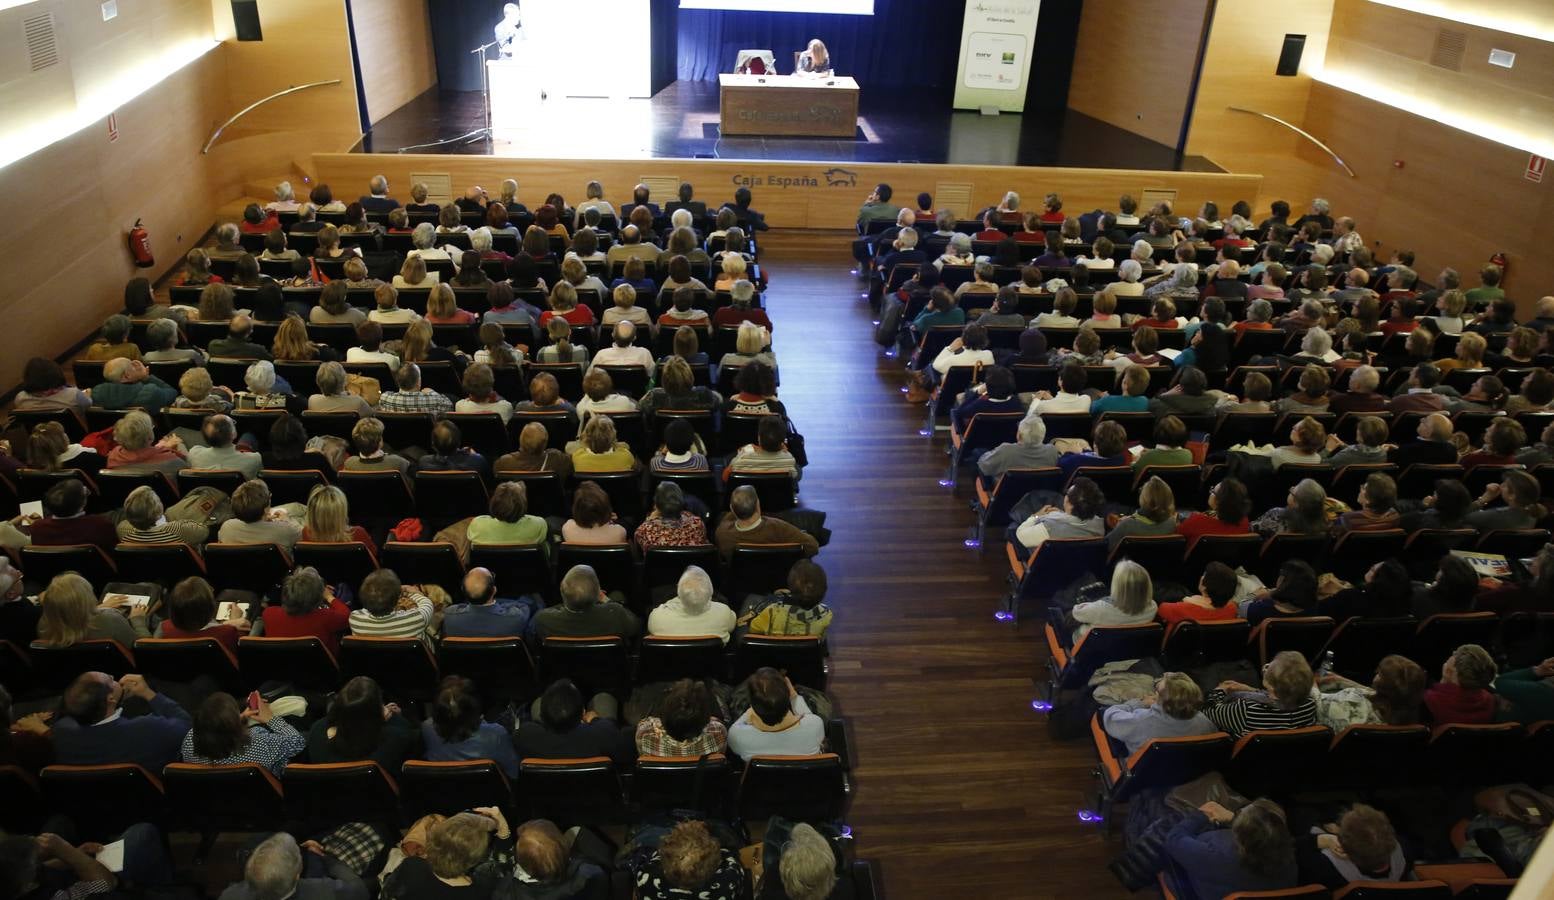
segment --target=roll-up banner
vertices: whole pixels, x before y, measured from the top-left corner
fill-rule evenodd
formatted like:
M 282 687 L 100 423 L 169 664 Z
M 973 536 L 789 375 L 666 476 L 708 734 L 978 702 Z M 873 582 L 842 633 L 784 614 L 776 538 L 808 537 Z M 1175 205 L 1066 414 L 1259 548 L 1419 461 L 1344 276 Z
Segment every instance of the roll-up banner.
M 1023 111 L 1041 0 L 970 0 L 965 7 L 960 55 L 953 105 L 957 109 L 994 109 L 1007 112 Z

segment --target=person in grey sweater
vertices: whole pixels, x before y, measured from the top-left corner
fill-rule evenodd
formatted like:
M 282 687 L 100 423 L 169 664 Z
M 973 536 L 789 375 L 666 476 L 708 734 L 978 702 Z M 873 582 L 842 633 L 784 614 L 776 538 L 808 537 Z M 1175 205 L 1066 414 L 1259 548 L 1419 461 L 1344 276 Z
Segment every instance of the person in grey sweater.
M 1348 465 L 1385 463 L 1387 459 L 1386 445 L 1389 434 L 1389 424 L 1377 416 L 1367 416 L 1360 419 L 1356 427 L 1356 443 L 1347 445 L 1336 435 L 1329 436 L 1327 442 L 1327 463 L 1336 470 Z
M 1055 466 L 1059 455 L 1056 447 L 1045 442 L 1046 427 L 1043 419 L 1038 415 L 1025 417 L 1018 425 L 1016 442 L 1003 444 L 982 454 L 977 463 L 979 470 L 989 486 L 1010 469 L 1023 468 L 1046 468 Z
M 1202 691 L 1190 677 L 1180 672 L 1167 672 L 1156 681 L 1154 692 L 1142 698 L 1109 707 L 1103 712 L 1102 725 L 1109 736 L 1123 742 L 1129 755 L 1136 753 L 1151 740 L 1158 738 L 1181 737 L 1208 734 L 1218 730 L 1200 711 L 1203 699 Z
M 730 751 L 747 760 L 758 755 L 803 756 L 820 752 L 825 742 L 825 722 L 810 711 L 805 701 L 785 675 L 770 667 L 762 667 L 749 678 L 751 708 L 729 727 L 727 740 Z

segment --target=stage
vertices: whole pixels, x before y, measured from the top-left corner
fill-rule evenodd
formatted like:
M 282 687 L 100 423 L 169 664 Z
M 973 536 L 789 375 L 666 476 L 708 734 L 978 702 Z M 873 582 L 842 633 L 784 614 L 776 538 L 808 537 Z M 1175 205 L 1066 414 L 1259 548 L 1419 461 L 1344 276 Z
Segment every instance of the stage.
M 373 125 L 354 152 L 481 155 L 531 159 L 705 159 L 763 161 L 1029 166 L 1217 173 L 1223 171 L 1203 157 L 1180 157 L 1173 149 L 1072 111 L 984 116 L 975 112 L 950 110 L 948 98 L 934 98 L 917 91 L 873 91 L 863 84 L 858 125 L 852 140 L 828 138 L 727 137 L 720 135 L 717 82 L 677 81 L 647 100 L 555 97 L 543 101 L 531 127 L 499 130 L 491 140 L 432 144 L 476 130 L 484 123 L 481 93 L 428 91 Z

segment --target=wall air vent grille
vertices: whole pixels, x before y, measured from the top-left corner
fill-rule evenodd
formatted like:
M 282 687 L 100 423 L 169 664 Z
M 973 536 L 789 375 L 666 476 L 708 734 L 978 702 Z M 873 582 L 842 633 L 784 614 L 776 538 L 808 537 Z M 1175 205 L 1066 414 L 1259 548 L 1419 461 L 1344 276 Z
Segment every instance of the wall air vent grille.
M 1442 29 L 1437 34 L 1430 58 L 1430 65 L 1454 71 L 1461 71 L 1462 61 L 1467 46 L 1467 36 L 1465 32 Z
M 58 64 L 60 60 L 53 17 L 51 11 L 23 19 L 22 25 L 25 42 L 27 46 L 31 71 L 35 72 Z

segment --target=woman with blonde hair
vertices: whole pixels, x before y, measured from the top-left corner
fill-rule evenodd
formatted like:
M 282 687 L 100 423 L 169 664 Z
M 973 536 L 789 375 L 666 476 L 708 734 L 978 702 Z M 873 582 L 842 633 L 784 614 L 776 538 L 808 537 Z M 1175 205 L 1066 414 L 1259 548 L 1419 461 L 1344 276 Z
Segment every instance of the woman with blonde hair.
M 349 524 L 349 509 L 347 497 L 342 490 L 332 485 L 317 485 L 310 493 L 307 504 L 301 541 L 331 543 L 352 542 L 364 544 L 375 561 L 377 556 L 377 548 L 369 533 L 363 527 Z
M 71 442 L 61 423 L 54 421 L 47 421 L 34 426 L 29 436 L 25 450 L 25 462 L 28 467 L 48 472 L 71 469 L 95 474 L 104 467 L 105 461 L 97 451 Z
M 1071 611 L 1072 618 L 1078 624 L 1073 633 L 1074 643 L 1082 639 L 1092 627 L 1139 624 L 1153 620 L 1156 613 L 1152 581 L 1148 572 L 1143 566 L 1130 560 L 1123 560 L 1114 568 L 1109 595 L 1104 599 L 1076 604 Z
M 401 342 L 400 355 L 402 363 L 446 362 L 453 363 L 456 371 L 462 365 L 463 357 L 435 343 L 435 335 L 431 323 L 424 319 L 418 319 L 409 325 Z
M 1455 369 L 1481 369 L 1485 367 L 1484 358 L 1487 351 L 1487 340 L 1483 335 L 1476 332 L 1468 332 L 1462 334 L 1458 341 L 1454 358 L 1440 360 L 1435 364 L 1443 374 Z
M 184 271 L 179 281 L 180 285 L 198 285 L 219 284 L 225 280 L 211 272 L 209 255 L 202 249 L 195 248 L 189 251 L 185 258 Z
M 612 327 L 622 321 L 629 321 L 640 329 L 646 328 L 649 334 L 656 334 L 656 325 L 651 314 L 641 306 L 636 305 L 637 293 L 632 285 L 623 283 L 615 287 L 611 295 L 613 306 L 603 311 L 601 322 L 604 327 Z
M 66 572 L 54 577 L 39 598 L 40 612 L 37 629 L 38 642 L 46 646 L 60 648 L 73 646 L 85 640 L 113 639 L 128 649 L 138 638 L 150 636 L 147 621 L 148 607 L 144 605 L 128 606 L 128 620 L 117 606 L 108 604 L 99 606 L 92 585 L 76 572 Z
M 440 281 L 440 273 L 428 271 L 425 259 L 417 255 L 407 257 L 401 268 L 400 272 L 393 277 L 392 286 L 397 289 L 412 289 L 429 288 Z
M 1121 328 L 1124 324 L 1121 316 L 1116 313 L 1117 305 L 1117 298 L 1107 290 L 1094 295 L 1092 301 L 1093 313 L 1084 323 L 1099 328 Z
M 557 283 L 550 293 L 549 298 L 550 310 L 543 312 L 539 320 L 542 327 L 554 318 L 562 318 L 572 325 L 591 325 L 596 322 L 592 311 L 588 306 L 579 306 L 576 288 L 570 283 L 564 280 Z
M 1288 650 L 1277 653 L 1264 669 L 1262 690 L 1234 681 L 1222 681 L 1206 698 L 1205 715 L 1220 729 L 1237 739 L 1249 731 L 1302 728 L 1316 723 L 1316 704 L 1311 696 L 1315 681 L 1310 665 L 1302 653 Z
M 1108 550 L 1115 550 L 1124 538 L 1130 535 L 1145 536 L 1174 534 L 1177 524 L 1177 517 L 1174 494 L 1168 484 L 1158 476 L 1153 476 L 1140 487 L 1137 511 L 1132 515 L 1120 518 L 1107 534 Z
M 579 437 L 579 446 L 572 453 L 573 469 L 577 472 L 628 472 L 637 470 L 637 461 L 629 446 L 616 440 L 617 434 L 614 421 L 609 416 L 599 415 L 591 418 L 585 423 Z
M 720 270 L 715 281 L 714 290 L 719 291 L 730 291 L 735 282 L 747 278 L 747 272 L 748 268 L 745 260 L 742 256 L 734 254 L 725 254 L 721 261 Z
M 323 359 L 320 347 L 309 340 L 305 324 L 299 316 L 292 314 L 284 319 L 277 331 L 272 347 L 273 359 L 280 361 L 310 361 Z
M 457 306 L 455 293 L 450 285 L 439 282 L 433 286 L 428 297 L 426 321 L 433 324 L 468 325 L 478 320 L 477 314 L 472 311 L 462 309 Z
M 165 519 L 165 508 L 161 499 L 151 486 L 143 485 L 130 492 L 123 505 L 123 519 L 116 525 L 121 543 L 136 544 L 187 544 L 193 546 L 203 545 L 210 534 L 206 525 L 195 522 Z
M 458 813 L 431 826 L 426 833 L 423 856 L 407 857 L 384 882 L 383 896 L 396 898 L 467 897 L 471 900 L 490 900 L 512 877 L 513 834 L 500 809 L 492 805 Z
M 754 362 L 761 362 L 776 371 L 777 365 L 774 353 L 769 349 L 770 336 L 766 329 L 754 322 L 747 321 L 740 324 L 736 333 L 736 341 L 735 352 L 726 354 L 719 362 L 719 366 L 740 366 Z
M 540 348 L 536 355 L 536 361 L 543 364 L 556 364 L 571 363 L 586 367 L 589 357 L 587 346 L 572 343 L 572 325 L 564 318 L 557 316 L 550 319 L 544 327 L 550 343 Z
M 179 380 L 179 396 L 170 404 L 173 408 L 203 410 L 225 413 L 232 409 L 231 394 L 226 388 L 213 385 L 209 371 L 204 368 L 195 368 L 184 371 Z
M 748 892 L 748 877 L 736 854 L 731 850 L 721 847 L 703 821 L 691 820 L 676 825 L 663 839 L 647 860 L 635 871 L 636 897 L 640 900 L 670 900 L 682 897 L 715 898 L 726 900 L 745 896 Z
M 609 289 L 598 277 L 588 273 L 585 263 L 579 256 L 568 254 L 562 261 L 560 268 L 561 275 L 564 282 L 572 286 L 574 291 L 593 290 L 602 301 L 609 293 Z

